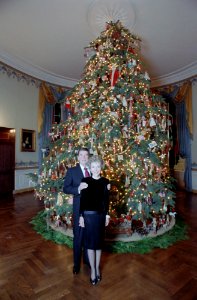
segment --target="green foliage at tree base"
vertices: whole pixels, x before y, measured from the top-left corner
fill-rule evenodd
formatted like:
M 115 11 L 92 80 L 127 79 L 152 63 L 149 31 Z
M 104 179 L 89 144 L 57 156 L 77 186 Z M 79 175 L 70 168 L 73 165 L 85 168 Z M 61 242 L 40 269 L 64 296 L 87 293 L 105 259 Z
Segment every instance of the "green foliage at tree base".
M 134 253 L 143 254 L 151 252 L 153 249 L 158 248 L 165 249 L 179 241 L 188 239 L 187 229 L 187 225 L 177 216 L 175 226 L 169 231 L 162 235 L 151 238 L 143 238 L 141 241 L 123 242 L 118 241 L 114 242 L 106 242 L 104 250 L 109 252 L 116 253 Z M 47 224 L 46 219 L 46 211 L 41 211 L 34 217 L 30 223 L 33 225 L 35 231 L 41 235 L 47 240 L 50 240 L 58 244 L 66 245 L 71 249 L 73 244 L 73 239 L 67 236 L 60 232 L 54 230 Z

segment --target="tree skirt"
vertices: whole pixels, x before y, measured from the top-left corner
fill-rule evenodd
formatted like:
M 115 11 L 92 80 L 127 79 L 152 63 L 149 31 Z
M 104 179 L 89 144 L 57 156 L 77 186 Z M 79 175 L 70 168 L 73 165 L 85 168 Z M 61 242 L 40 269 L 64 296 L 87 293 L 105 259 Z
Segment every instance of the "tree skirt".
M 122 237 L 122 240 L 119 239 L 118 241 L 111 238 L 107 238 L 105 244 L 105 251 L 109 251 L 115 253 L 138 253 L 142 254 L 147 253 L 156 248 L 161 248 L 165 249 L 175 243 L 179 241 L 188 239 L 187 230 L 187 225 L 179 218 L 181 217 L 176 217 L 176 224 L 174 220 L 165 233 L 157 231 L 157 234 L 151 233 L 145 236 L 134 233 L 129 237 Z M 47 220 L 45 211 L 41 211 L 34 217 L 30 223 L 33 225 L 35 231 L 43 236 L 46 240 L 50 240 L 58 244 L 62 244 L 66 245 L 72 249 L 73 243 L 72 230 L 68 231 L 65 235 L 65 229 L 63 233 L 63 228 L 59 227 L 56 227 Z M 133 240 L 128 240 L 132 238 L 133 235 Z

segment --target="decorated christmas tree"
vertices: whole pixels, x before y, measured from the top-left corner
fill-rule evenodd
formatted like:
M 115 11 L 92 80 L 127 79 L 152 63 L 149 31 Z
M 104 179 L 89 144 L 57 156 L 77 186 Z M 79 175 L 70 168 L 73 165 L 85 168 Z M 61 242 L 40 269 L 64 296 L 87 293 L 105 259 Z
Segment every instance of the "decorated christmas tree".
M 68 111 L 68 117 L 66 121 L 52 127 L 49 133 L 49 151 L 47 156 L 43 148 L 43 165 L 35 195 L 44 200 L 46 209 L 58 219 L 68 222 L 72 215 L 72 207 L 69 203 L 69 195 L 65 195 L 62 191 L 64 177 L 68 167 L 75 165 L 78 151 L 81 147 L 87 147 L 91 154 L 97 154 L 101 156 L 106 164 L 102 174 L 111 180 L 110 205 L 110 217 L 119 219 L 125 216 L 131 220 L 140 220 L 145 228 L 149 222 L 154 227 L 169 223 L 169 214 L 173 209 L 174 198 L 168 164 L 168 154 L 170 147 L 170 143 L 168 135 L 170 123 L 170 118 L 165 101 L 159 96 L 151 92 L 149 75 L 144 68 L 140 56 L 140 38 L 132 34 L 119 22 L 113 23 L 107 23 L 105 31 L 84 50 L 87 61 L 82 78 L 79 82 L 71 91 L 69 95 L 65 100 L 65 106 Z

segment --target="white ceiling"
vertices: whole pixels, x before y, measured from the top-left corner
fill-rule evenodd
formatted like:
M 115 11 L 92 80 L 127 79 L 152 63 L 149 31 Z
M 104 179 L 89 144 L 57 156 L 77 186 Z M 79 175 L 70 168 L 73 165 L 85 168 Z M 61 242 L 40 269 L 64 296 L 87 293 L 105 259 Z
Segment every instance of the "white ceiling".
M 84 48 L 104 30 L 105 22 L 110 20 L 115 21 L 119 20 L 134 33 L 142 37 L 142 56 L 152 80 L 153 86 L 167 84 L 186 79 L 197 74 L 197 0 L 90 0 L 0 0 L 0 60 L 4 63 L 39 79 L 65 86 L 73 86 L 81 77 L 85 65 Z

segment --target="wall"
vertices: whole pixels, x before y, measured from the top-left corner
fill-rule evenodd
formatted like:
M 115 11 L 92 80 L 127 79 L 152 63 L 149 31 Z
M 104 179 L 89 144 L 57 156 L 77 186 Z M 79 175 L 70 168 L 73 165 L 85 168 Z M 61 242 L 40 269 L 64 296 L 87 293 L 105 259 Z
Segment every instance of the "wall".
M 15 78 L 8 77 L 7 74 L 0 73 L 0 127 L 14 128 L 16 137 L 15 140 L 15 160 L 16 164 L 15 179 L 15 189 L 20 189 L 20 185 L 17 183 L 20 182 L 21 184 L 21 188 L 29 187 L 29 182 L 26 177 L 27 169 L 24 169 L 31 166 L 37 169 L 38 155 L 38 141 L 36 144 L 36 152 L 21 152 L 20 139 L 21 129 L 28 129 L 36 131 L 36 141 L 37 141 L 37 123 L 38 101 L 38 97 L 39 89 L 33 85 L 29 85 L 24 81 L 19 81 Z M 23 170 L 24 175 L 21 174 L 21 170 Z M 20 173 L 20 179 L 19 177 L 18 172 Z
M 196 119 L 197 113 L 197 82 L 193 82 L 192 89 L 192 102 L 193 120 L 193 138 L 191 148 L 192 146 L 192 163 L 195 163 L 197 166 L 197 117 Z

